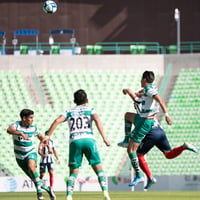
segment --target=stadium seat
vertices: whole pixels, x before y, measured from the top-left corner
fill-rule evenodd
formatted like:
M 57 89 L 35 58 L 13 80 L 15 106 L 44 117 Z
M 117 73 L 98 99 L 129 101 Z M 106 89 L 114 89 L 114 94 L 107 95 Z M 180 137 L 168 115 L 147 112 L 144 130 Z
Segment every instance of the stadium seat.
M 94 54 L 94 46 L 92 45 L 86 45 L 86 50 L 87 54 L 91 54 L 89 55 Z
M 137 54 L 138 53 L 138 49 L 136 45 L 130 45 L 130 50 L 131 54 Z
M 102 46 L 100 45 L 96 45 L 95 44 L 94 49 L 95 54 L 102 54 Z
M 20 54 L 23 55 L 27 55 L 28 53 L 28 46 L 22 45 L 20 47 Z
M 147 48 L 145 45 L 138 45 L 137 49 L 138 47 L 138 53 L 141 54 L 146 54 Z
M 54 54 L 60 54 L 60 46 L 56 45 L 52 45 L 51 48 L 51 53 Z
M 175 54 L 177 51 L 177 46 L 175 45 L 170 45 L 169 47 L 168 45 L 168 50 L 169 54 Z

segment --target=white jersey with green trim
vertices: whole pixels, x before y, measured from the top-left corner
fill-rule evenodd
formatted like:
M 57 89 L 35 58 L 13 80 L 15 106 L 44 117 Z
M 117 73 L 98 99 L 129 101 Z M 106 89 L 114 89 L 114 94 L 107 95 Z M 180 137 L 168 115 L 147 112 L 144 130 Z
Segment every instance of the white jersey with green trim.
M 13 135 L 14 152 L 17 159 L 23 160 L 31 153 L 36 152 L 36 151 L 35 147 L 33 143 L 33 137 L 39 135 L 39 132 L 36 126 L 34 125 L 30 125 L 32 126 L 26 127 L 22 126 L 22 125 L 21 121 L 17 121 L 11 124 L 11 126 L 16 130 L 19 132 L 22 132 L 30 138 L 28 140 L 24 140 L 22 136 L 17 135 Z
M 159 112 L 159 104 L 153 97 L 158 94 L 158 91 L 156 87 L 151 83 L 146 87 L 144 88 L 144 92 L 142 98 L 142 103 L 141 101 L 142 106 L 141 107 L 140 116 L 144 118 L 145 117 L 147 117 L 155 114 Z
M 66 111 L 62 114 L 65 118 L 65 121 L 68 121 L 69 129 L 69 134 L 70 143 L 75 140 L 81 139 L 84 138 L 90 138 L 94 139 L 94 137 L 92 127 L 92 115 L 96 114 L 96 112 L 94 108 L 92 108 L 82 105 L 80 105 Z

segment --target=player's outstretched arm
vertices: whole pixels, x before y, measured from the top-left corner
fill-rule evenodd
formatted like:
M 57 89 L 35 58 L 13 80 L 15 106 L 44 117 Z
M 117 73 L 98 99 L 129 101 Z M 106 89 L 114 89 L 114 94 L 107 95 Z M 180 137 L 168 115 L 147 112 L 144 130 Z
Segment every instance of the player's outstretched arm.
M 170 125 L 172 124 L 172 121 L 169 115 L 168 114 L 166 106 L 164 102 L 158 94 L 154 96 L 154 98 L 160 105 L 162 109 L 165 114 L 165 119 L 169 126 Z
M 43 143 L 48 144 L 49 138 L 50 140 L 51 135 L 56 128 L 59 124 L 65 121 L 64 115 L 63 117 L 62 115 L 60 116 L 56 119 L 54 121 L 51 125 L 48 131 L 47 132 L 47 133 L 44 139 L 43 138 Z
M 132 92 L 132 90 L 127 88 L 128 89 L 123 89 L 122 91 L 124 95 L 128 94 L 131 98 L 134 102 L 136 97 L 137 97 L 135 93 Z
M 22 132 L 17 131 L 13 126 L 9 126 L 7 130 L 7 133 L 13 135 L 17 135 L 22 136 L 24 140 L 28 140 L 29 138 L 27 135 Z
M 96 126 L 103 139 L 105 144 L 108 146 L 110 146 L 110 141 L 106 138 L 104 133 L 102 124 L 97 114 L 95 114 L 92 116 L 94 121 L 95 121 Z
M 43 157 L 46 157 L 46 155 L 42 153 L 43 151 L 43 149 L 45 145 L 41 142 L 40 142 L 38 150 L 38 154 Z

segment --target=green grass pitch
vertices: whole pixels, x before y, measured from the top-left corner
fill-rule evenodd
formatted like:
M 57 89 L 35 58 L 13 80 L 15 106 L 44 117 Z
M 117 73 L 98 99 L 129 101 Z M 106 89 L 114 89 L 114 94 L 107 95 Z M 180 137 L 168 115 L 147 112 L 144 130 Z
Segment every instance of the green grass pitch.
M 118 191 L 120 192 L 110 192 L 110 194 L 111 200 L 199 200 L 200 198 L 200 191 L 165 191 L 161 192 L 156 191 L 140 192 L 122 192 Z M 24 193 L 16 192 L 14 193 L 0 193 L 0 199 L 5 200 L 36 200 L 36 194 L 31 192 Z M 73 199 L 74 200 L 103 200 L 103 197 L 101 192 L 74 192 Z M 65 194 L 64 192 L 56 192 L 57 200 L 64 200 L 66 199 Z M 49 199 L 48 194 L 44 193 L 45 200 Z

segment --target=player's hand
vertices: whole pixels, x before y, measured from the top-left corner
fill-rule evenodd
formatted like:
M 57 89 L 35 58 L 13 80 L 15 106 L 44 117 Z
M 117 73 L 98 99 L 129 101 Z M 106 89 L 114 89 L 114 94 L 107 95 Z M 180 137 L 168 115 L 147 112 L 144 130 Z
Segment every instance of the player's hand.
M 128 92 L 127 89 L 123 89 L 122 91 L 125 96 Z
M 106 138 L 105 137 L 104 142 L 106 145 L 106 146 L 110 146 L 111 145 L 109 140 Z
M 169 116 L 165 116 L 165 119 L 168 125 L 172 125 L 172 121 L 170 117 Z
M 22 138 L 25 140 L 29 140 L 29 138 L 26 134 L 22 133 L 21 134 Z
M 60 164 L 61 163 L 60 160 L 57 160 L 57 163 Z
M 48 143 L 50 139 L 49 137 L 45 136 L 42 141 L 42 142 L 44 145 L 48 145 Z
M 143 89 L 139 91 L 136 93 L 136 96 L 140 98 L 143 96 L 144 90 Z

